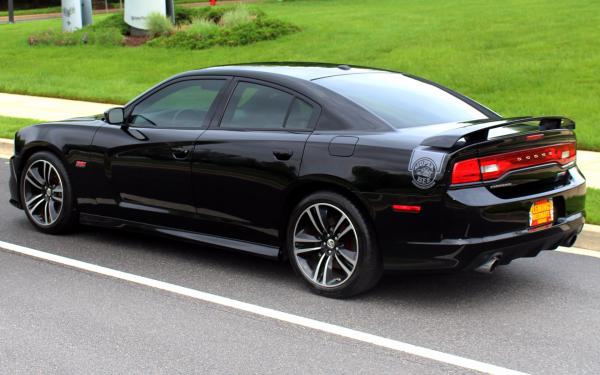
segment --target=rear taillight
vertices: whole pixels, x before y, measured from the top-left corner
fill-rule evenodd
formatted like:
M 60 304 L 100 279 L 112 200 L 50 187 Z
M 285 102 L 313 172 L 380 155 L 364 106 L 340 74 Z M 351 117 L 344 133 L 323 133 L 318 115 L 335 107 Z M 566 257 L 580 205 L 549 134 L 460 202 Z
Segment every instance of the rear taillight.
M 452 176 L 452 184 L 458 184 L 494 180 L 499 178 L 508 172 L 519 169 L 550 163 L 557 163 L 561 165 L 566 165 L 576 160 L 576 148 L 574 143 L 568 143 L 504 153 L 480 158 L 476 158 L 460 161 L 454 164 Z

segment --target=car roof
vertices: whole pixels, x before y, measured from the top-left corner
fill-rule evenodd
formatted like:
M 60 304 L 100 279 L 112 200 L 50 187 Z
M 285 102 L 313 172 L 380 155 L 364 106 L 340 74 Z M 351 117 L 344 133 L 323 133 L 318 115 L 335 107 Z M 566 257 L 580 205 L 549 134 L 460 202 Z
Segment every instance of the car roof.
M 235 74 L 236 72 L 243 73 L 261 73 L 274 74 L 286 76 L 309 81 L 327 77 L 352 74 L 386 72 L 385 70 L 381 70 L 361 67 L 354 67 L 349 65 L 341 64 L 311 63 L 293 62 L 286 62 L 282 63 L 257 63 L 219 66 L 206 68 L 190 72 L 189 74 L 199 73 L 206 74 Z

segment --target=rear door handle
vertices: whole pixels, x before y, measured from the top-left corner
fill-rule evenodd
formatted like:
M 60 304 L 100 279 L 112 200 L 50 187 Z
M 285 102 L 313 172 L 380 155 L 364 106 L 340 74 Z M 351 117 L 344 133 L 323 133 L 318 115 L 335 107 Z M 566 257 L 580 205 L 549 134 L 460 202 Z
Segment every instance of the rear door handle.
M 273 155 L 274 155 L 276 159 L 280 160 L 285 161 L 289 160 L 292 156 L 293 154 L 293 150 L 292 150 L 277 149 L 273 151 Z
M 173 158 L 179 160 L 183 160 L 187 159 L 188 156 L 190 151 L 188 148 L 184 147 L 174 147 L 172 148 L 171 149 L 171 153 Z

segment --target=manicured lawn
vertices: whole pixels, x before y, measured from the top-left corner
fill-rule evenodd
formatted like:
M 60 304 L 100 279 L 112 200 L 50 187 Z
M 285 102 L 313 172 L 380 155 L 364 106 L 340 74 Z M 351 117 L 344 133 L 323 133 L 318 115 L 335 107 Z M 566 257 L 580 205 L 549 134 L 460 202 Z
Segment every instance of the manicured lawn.
M 25 15 L 41 14 L 54 13 L 60 13 L 61 11 L 61 7 L 59 6 L 54 6 L 52 7 L 39 8 L 31 9 L 16 9 L 14 13 L 16 16 Z M 8 16 L 8 12 L 6 11 L 0 11 L 0 16 Z
M 304 31 L 275 40 L 241 47 L 220 47 L 196 51 L 144 47 L 134 48 L 85 46 L 73 47 L 30 47 L 26 42 L 28 35 L 35 31 L 60 27 L 60 20 L 43 21 L 0 26 L 0 91 L 123 103 L 155 83 L 180 71 L 213 65 L 258 61 L 319 61 L 373 66 L 409 72 L 447 85 L 493 108 L 505 116 L 559 114 L 573 117 L 578 124 L 580 148 L 600 150 L 600 133 L 595 128 L 600 122 L 600 77 L 597 70 L 600 65 L 600 2 L 521 0 L 494 2 L 482 0 L 449 1 L 391 0 L 340 0 L 302 1 L 286 2 L 271 1 L 260 6 L 267 14 L 299 25 Z
M 31 119 L 27 119 L 6 117 L 0 116 L 0 138 L 14 139 L 15 132 L 21 128 L 37 123 L 42 121 Z
M 586 222 L 592 224 L 600 225 L 600 190 L 596 189 L 588 188 L 586 198 Z

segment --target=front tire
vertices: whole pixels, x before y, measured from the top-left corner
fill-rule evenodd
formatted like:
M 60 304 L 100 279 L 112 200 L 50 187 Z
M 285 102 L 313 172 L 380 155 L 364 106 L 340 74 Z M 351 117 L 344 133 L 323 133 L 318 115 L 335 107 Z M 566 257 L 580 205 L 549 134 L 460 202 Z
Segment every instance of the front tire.
M 49 152 L 44 151 L 33 154 L 27 161 L 21 175 L 20 187 L 21 201 L 25 212 L 30 222 L 39 230 L 45 233 L 56 234 L 65 232 L 72 228 L 77 218 L 77 214 L 74 208 L 74 200 L 70 181 L 66 170 L 60 159 L 55 155 Z
M 377 284 L 382 274 L 382 260 L 373 232 L 366 218 L 355 204 L 342 195 L 333 192 L 323 191 L 308 196 L 297 205 L 293 211 L 288 225 L 286 246 L 289 258 L 296 273 L 300 274 L 315 293 L 332 298 L 345 298 L 367 291 Z

